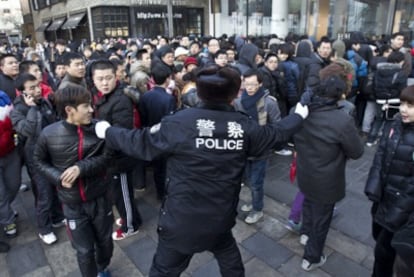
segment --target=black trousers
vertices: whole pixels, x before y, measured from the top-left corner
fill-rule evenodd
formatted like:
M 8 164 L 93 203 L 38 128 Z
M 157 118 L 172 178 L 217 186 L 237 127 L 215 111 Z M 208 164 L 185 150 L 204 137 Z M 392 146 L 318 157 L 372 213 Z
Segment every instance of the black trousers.
M 39 233 L 43 235 L 47 234 L 52 232 L 52 223 L 60 223 L 64 218 L 61 202 L 58 198 L 56 189 L 44 176 L 40 174 L 38 170 L 33 167 L 33 164 L 27 164 L 28 173 L 30 177 L 32 186 L 32 190 L 34 195 L 35 200 L 36 216 Z
M 64 204 L 63 207 L 64 214 L 67 220 L 67 230 L 73 247 L 77 253 L 77 259 L 80 270 L 83 277 L 96 277 L 99 271 L 103 271 L 109 264 L 113 253 L 112 228 L 114 220 L 112 210 L 112 205 L 105 195 L 93 200 L 78 204 Z
M 373 272 L 372 277 L 393 277 L 393 271 L 394 263 L 396 256 L 396 252 L 391 245 L 391 241 L 395 233 L 389 231 L 377 224 L 376 223 L 376 227 L 378 232 L 376 240 L 376 243 L 374 251 L 374 257 L 375 259 L 373 268 Z
M 329 229 L 331 222 L 334 208 L 335 204 L 325 204 L 310 200 L 305 194 L 305 199 L 303 205 L 302 215 L 303 221 L 303 226 L 301 232 L 309 237 L 307 244 L 306 244 L 303 258 L 307 260 L 311 263 L 318 263 L 323 253 L 323 250 Z
M 230 230 L 230 232 L 224 234 L 216 237 L 214 245 L 211 249 L 205 249 L 212 252 L 217 260 L 222 277 L 244 277 L 244 268 L 240 253 L 235 240 Z M 149 275 L 151 277 L 179 277 L 182 272 L 186 269 L 194 253 L 190 254 L 184 254 L 177 251 L 175 249 L 166 247 L 161 239 L 159 241 L 156 252 L 154 256 L 153 261 Z
M 121 226 L 123 232 L 127 232 L 129 230 L 136 230 L 141 226 L 142 222 L 141 216 L 135 204 L 133 183 L 131 182 L 133 175 L 133 171 L 129 171 L 131 172 L 117 174 L 112 176 L 111 191 L 111 196 L 112 200 L 116 207 L 120 216 L 121 216 L 123 225 Z
M 154 160 L 151 162 L 153 169 L 154 182 L 156 187 L 158 200 L 159 199 L 163 199 L 164 195 L 165 195 L 166 177 L 166 160 L 164 159 L 156 159 L 158 160 Z

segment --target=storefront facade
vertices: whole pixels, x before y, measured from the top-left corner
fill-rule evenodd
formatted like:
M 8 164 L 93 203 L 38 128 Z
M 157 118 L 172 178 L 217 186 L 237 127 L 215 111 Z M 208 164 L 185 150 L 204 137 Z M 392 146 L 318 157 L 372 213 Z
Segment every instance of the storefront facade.
M 283 37 L 289 32 L 308 35 L 317 38 L 327 35 L 333 38 L 345 36 L 351 31 L 362 31 L 369 36 L 376 36 L 400 31 L 405 33 L 408 40 L 414 39 L 414 0 L 194 0 L 89 0 L 30 0 L 32 6 L 34 26 L 37 40 L 62 38 L 76 40 L 86 39 L 90 40 L 111 37 L 153 37 L 159 35 L 168 36 L 172 30 L 173 35 L 208 35 L 219 36 L 223 34 L 258 35 L 276 34 Z M 168 1 L 172 2 L 172 10 L 169 14 Z M 170 31 L 168 25 L 171 20 L 173 27 Z M 170 13 L 173 19 L 168 19 Z
M 235 33 L 245 35 L 261 35 L 276 34 L 283 37 L 289 32 L 300 34 L 307 34 L 316 38 L 326 35 L 332 38 L 341 37 L 352 31 L 362 31 L 368 36 L 375 36 L 383 34 L 388 34 L 398 31 L 404 32 L 409 40 L 413 40 L 414 22 L 414 0 L 221 0 L 212 0 L 213 6 L 210 24 L 210 30 L 215 30 L 217 34 L 225 33 L 230 34 Z

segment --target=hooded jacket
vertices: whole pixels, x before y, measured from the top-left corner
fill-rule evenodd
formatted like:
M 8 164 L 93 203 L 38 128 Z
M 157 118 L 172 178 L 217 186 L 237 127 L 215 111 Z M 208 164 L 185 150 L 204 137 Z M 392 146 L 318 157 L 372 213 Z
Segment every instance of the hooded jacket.
M 249 43 L 242 46 L 242 47 L 239 54 L 238 63 L 234 66 L 237 67 L 240 71 L 241 75 L 242 75 L 249 69 L 256 69 L 257 67 L 255 60 L 256 56 L 259 52 L 258 47 L 253 44 Z

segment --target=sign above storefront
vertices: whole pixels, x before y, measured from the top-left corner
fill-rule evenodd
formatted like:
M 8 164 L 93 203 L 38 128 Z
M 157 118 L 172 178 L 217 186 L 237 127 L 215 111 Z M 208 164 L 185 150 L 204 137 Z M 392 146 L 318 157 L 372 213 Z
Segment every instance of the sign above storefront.
M 168 14 L 163 12 L 138 12 L 137 15 L 137 19 L 163 19 L 168 17 Z M 174 13 L 173 16 L 173 18 L 182 19 L 183 17 L 184 16 L 180 13 Z

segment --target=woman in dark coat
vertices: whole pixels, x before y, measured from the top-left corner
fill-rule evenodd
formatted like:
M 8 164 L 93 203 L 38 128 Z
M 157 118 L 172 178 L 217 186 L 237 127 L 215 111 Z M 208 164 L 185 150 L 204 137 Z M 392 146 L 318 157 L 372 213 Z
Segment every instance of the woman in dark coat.
M 396 256 L 396 252 L 391 243 L 395 233 L 408 221 L 409 217 L 414 211 L 414 85 L 406 88 L 401 92 L 400 99 L 400 114 L 397 114 L 394 121 L 388 124 L 385 129 L 372 165 L 366 185 L 365 190 L 366 195 L 373 203 L 372 216 L 373 214 L 373 236 L 376 241 L 375 252 L 375 259 L 373 272 L 373 276 L 393 276 L 393 267 Z
M 301 268 L 308 271 L 323 265 L 326 260 L 323 250 L 331 221 L 335 204 L 345 197 L 345 166 L 348 159 L 358 159 L 363 153 L 363 144 L 356 128 L 352 117 L 346 113 L 337 105 L 346 89 L 346 82 L 336 74 L 325 79 L 321 79 L 320 87 L 315 93 L 310 106 L 312 111 L 302 128 L 294 137 L 297 154 L 297 179 L 300 190 L 305 196 L 302 215 L 303 216 L 301 243 L 306 244 Z

